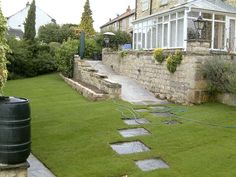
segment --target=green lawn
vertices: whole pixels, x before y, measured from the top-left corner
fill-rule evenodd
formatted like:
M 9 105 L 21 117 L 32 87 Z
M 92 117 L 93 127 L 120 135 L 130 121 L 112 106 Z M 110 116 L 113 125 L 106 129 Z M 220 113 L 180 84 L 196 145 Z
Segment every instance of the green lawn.
M 210 103 L 198 106 L 186 107 L 178 105 L 169 105 L 175 108 L 185 108 L 186 112 L 179 112 L 178 115 L 185 118 L 181 120 L 183 124 L 169 126 L 161 123 L 164 118 L 156 118 L 147 112 L 142 114 L 153 123 L 143 126 L 153 134 L 146 136 L 131 138 L 123 138 L 118 134 L 117 129 L 132 127 L 126 125 L 122 122 L 120 113 L 116 111 L 117 107 L 112 100 L 108 101 L 90 102 L 66 85 L 58 75 L 53 74 L 34 78 L 14 81 L 9 81 L 5 90 L 5 95 L 11 95 L 29 98 L 31 103 L 32 113 L 32 150 L 35 155 L 46 164 L 49 169 L 59 177 L 114 177 L 127 174 L 131 177 L 236 177 L 236 128 L 234 129 L 211 126 L 206 124 L 232 125 L 236 125 L 236 108 L 214 103 Z M 129 155 L 118 155 L 110 148 L 109 143 L 120 141 L 129 141 L 131 140 L 139 140 L 151 148 L 151 151 Z M 165 169 L 148 172 L 143 172 L 134 164 L 134 160 L 151 158 L 152 157 L 161 157 L 170 165 L 170 169 Z M 120 104 L 128 104 L 123 102 L 119 101 Z M 194 122 L 199 120 L 201 123 Z

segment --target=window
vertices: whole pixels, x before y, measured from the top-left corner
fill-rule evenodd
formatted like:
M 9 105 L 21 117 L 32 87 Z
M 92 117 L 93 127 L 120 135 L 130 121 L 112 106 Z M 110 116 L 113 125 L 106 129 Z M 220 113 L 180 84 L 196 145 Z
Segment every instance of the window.
M 215 49 L 224 49 L 225 45 L 225 23 L 219 22 L 215 22 L 215 28 L 214 26 L 215 31 L 214 46 Z
M 161 5 L 165 5 L 168 4 L 168 0 L 161 0 Z
M 183 45 L 184 39 L 183 41 L 184 37 L 184 19 L 179 19 L 177 22 L 177 47 L 183 47 Z
M 176 21 L 171 21 L 170 24 L 170 47 L 175 47 L 176 45 Z
M 149 9 L 149 0 L 142 0 L 142 11 L 145 11 Z
M 161 48 L 162 46 L 162 38 L 163 34 L 162 29 L 162 24 L 158 24 L 158 39 L 157 40 L 158 46 L 156 47 Z
M 163 47 L 168 47 L 168 23 L 166 24 L 164 24 L 164 37 L 163 35 L 164 39 L 164 42 Z
M 157 34 L 156 36 L 157 32 L 157 29 L 156 22 L 154 19 L 152 29 L 152 48 L 156 48 L 157 46 L 156 42 L 157 44 Z
M 141 32 L 140 37 L 141 39 L 139 41 L 139 34 L 138 36 L 134 36 L 134 40 L 138 41 L 136 46 L 138 46 L 135 48 L 142 49 L 148 49 L 148 50 L 156 48 L 180 48 L 184 47 L 184 11 L 177 11 L 177 12 L 169 14 L 161 15 L 151 18 L 153 19 L 144 20 L 141 22 L 136 22 L 134 26 L 134 31 L 136 30 L 140 30 Z

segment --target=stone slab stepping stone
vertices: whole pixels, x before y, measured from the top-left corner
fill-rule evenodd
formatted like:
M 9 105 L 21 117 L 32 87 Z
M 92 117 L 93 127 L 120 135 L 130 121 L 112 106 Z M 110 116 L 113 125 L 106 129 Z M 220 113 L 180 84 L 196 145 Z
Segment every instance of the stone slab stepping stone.
M 136 118 L 138 119 L 131 118 L 133 119 L 129 118 L 124 118 L 123 120 L 125 124 L 130 125 L 138 125 L 147 124 L 151 123 L 147 120 L 143 118 Z
M 136 165 L 143 171 L 150 171 L 158 169 L 162 169 L 169 168 L 169 167 L 163 160 L 159 159 L 149 159 L 145 160 L 140 160 L 135 162 Z
M 134 141 L 132 142 L 127 142 L 119 143 L 111 144 L 112 149 L 118 153 L 119 154 L 129 154 L 134 153 L 145 152 L 150 150 L 149 148 L 139 141 Z
M 167 112 L 153 112 L 152 114 L 158 117 L 174 117 L 174 114 Z
M 131 129 L 127 129 L 119 130 L 119 132 L 122 136 L 126 138 L 128 137 L 141 136 L 148 135 L 150 134 L 146 129 L 142 128 L 135 128 Z
M 165 124 L 170 125 L 182 124 L 182 123 L 176 120 L 166 120 L 162 122 Z
M 147 109 L 135 109 L 136 112 L 140 112 L 141 113 L 150 111 Z

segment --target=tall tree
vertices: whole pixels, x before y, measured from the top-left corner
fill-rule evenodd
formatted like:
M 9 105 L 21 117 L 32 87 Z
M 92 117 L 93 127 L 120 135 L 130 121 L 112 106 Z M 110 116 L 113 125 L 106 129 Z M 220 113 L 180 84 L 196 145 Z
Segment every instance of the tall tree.
M 95 32 L 93 25 L 94 20 L 93 20 L 92 16 L 92 12 L 90 8 L 90 5 L 89 0 L 86 0 L 86 2 L 84 6 L 84 12 L 82 14 L 81 21 L 79 25 L 79 29 L 80 31 L 84 31 L 87 37 L 88 36 L 92 36 L 96 33 Z
M 35 25 L 36 23 L 36 9 L 35 0 L 33 0 L 33 1 L 30 6 L 30 8 L 28 12 L 28 15 L 25 22 L 24 27 L 24 34 L 23 38 L 27 40 L 34 40 L 36 33 Z
M 6 33 L 6 28 L 7 30 L 6 24 L 6 20 L 3 15 L 1 9 L 1 0 L 0 3 L 0 97 L 2 94 L 2 90 L 6 82 L 7 78 L 7 74 L 8 74 L 6 66 L 7 61 L 6 57 L 6 53 L 9 49 L 8 45 L 6 43 L 6 37 L 5 39 Z

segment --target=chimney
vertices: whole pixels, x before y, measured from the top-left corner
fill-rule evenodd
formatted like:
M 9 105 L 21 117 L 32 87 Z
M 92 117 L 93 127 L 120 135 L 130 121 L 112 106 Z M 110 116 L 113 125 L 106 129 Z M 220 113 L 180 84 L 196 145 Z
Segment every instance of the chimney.
M 113 19 L 109 18 L 109 22 L 110 21 Z
M 130 12 L 131 11 L 130 4 L 127 9 L 127 12 Z

